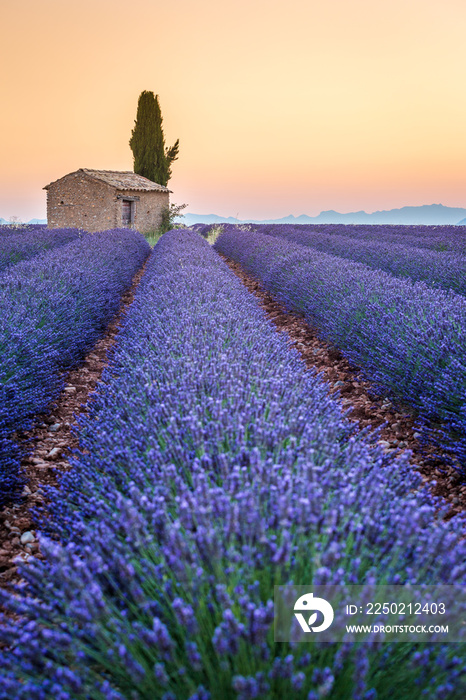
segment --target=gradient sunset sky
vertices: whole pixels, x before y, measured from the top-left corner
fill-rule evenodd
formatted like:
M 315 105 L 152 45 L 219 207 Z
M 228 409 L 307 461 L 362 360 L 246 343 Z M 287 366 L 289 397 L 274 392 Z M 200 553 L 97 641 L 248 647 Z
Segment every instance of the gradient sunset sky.
M 81 167 L 132 171 L 132 154 L 128 144 L 140 92 L 147 89 L 159 95 L 167 146 L 180 138 L 180 151 L 169 185 L 174 203 L 189 203 L 188 211 L 258 219 L 303 214 L 315 215 L 322 210 L 365 211 L 434 203 L 466 207 L 466 0 L 231 0 L 78 0 L 3 0 L 1 16 L 0 217 L 46 218 L 46 196 L 42 186 Z

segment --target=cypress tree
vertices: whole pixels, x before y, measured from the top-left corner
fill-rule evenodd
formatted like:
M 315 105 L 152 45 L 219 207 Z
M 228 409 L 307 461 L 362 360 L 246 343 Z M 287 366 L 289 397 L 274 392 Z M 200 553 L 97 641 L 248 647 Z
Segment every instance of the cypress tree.
M 163 120 L 158 98 L 153 92 L 143 91 L 140 95 L 138 100 L 137 115 L 129 144 L 133 153 L 134 172 L 143 176 L 159 184 L 166 186 L 171 176 L 171 163 L 177 159 L 179 150 L 179 140 L 170 148 L 166 149 L 162 125 Z

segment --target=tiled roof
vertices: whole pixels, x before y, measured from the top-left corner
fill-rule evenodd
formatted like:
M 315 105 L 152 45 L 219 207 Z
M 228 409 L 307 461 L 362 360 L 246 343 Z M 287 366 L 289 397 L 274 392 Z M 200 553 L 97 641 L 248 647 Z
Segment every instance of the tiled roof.
M 119 171 L 97 170 L 82 168 L 63 177 L 67 177 L 79 173 L 83 173 L 92 178 L 100 180 L 119 190 L 155 191 L 168 192 L 172 192 L 165 187 L 131 171 Z M 56 180 L 43 188 L 47 189 L 52 184 L 56 184 Z

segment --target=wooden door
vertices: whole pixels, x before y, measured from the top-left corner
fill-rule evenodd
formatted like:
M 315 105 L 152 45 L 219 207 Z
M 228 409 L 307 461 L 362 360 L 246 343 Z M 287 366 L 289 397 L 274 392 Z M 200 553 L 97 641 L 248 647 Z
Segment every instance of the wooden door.
M 126 200 L 122 200 L 122 226 L 130 226 L 132 222 L 132 206 L 133 202 Z

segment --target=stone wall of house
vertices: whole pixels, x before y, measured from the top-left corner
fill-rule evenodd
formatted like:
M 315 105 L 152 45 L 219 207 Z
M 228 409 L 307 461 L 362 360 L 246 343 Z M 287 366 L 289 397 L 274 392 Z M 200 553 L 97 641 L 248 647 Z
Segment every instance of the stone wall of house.
M 147 191 L 126 191 L 122 190 L 117 192 L 118 196 L 123 198 L 127 196 L 130 198 L 139 197 L 134 204 L 135 207 L 133 228 L 143 233 L 154 231 L 159 227 L 161 223 L 163 210 L 169 207 L 169 192 Z M 117 226 L 122 226 L 122 199 L 117 199 Z
M 117 225 L 117 212 L 115 204 L 115 193 L 113 188 L 104 182 L 87 177 L 80 173 L 74 173 L 50 185 L 47 191 L 47 219 L 49 228 L 77 227 L 92 232 L 114 228 L 121 223 L 121 215 Z
M 47 219 L 49 228 L 77 227 L 90 232 L 122 227 L 123 200 L 126 196 L 134 202 L 134 222 L 131 227 L 143 233 L 156 230 L 160 226 L 163 210 L 169 207 L 169 192 L 119 190 L 106 183 L 77 172 L 63 178 L 50 185 L 47 190 Z

